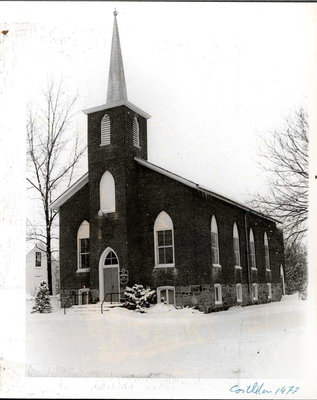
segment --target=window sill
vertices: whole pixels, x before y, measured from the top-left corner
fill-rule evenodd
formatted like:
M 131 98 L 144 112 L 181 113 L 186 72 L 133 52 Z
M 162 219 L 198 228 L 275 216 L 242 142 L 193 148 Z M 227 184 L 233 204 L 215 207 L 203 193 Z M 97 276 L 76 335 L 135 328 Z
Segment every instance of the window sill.
M 234 269 L 240 269 L 241 271 L 242 267 L 238 265 L 233 266 L 236 268 Z
M 79 268 L 81 269 L 77 269 L 76 273 L 83 273 L 91 271 L 90 270 L 90 268 Z
M 221 265 L 219 264 L 212 264 L 213 267 L 217 268 L 221 268 Z
M 257 268 L 255 267 L 251 267 L 251 270 L 256 271 L 257 271 Z
M 258 298 L 254 298 L 251 300 L 255 301 L 258 301 Z
M 271 272 L 271 269 L 267 268 L 266 269 L 267 272 Z
M 113 213 L 117 210 L 113 209 L 108 209 L 110 210 L 99 210 L 98 215 L 101 216 L 111 213 Z
M 154 266 L 154 269 L 171 268 L 174 268 L 175 266 L 174 262 L 173 264 L 159 264 Z
M 215 305 L 222 305 L 222 301 L 215 301 Z
M 237 302 L 239 304 L 243 303 L 242 302 L 242 299 L 238 299 Z
M 108 146 L 112 143 L 108 143 L 106 144 L 102 144 L 98 145 L 101 147 Z

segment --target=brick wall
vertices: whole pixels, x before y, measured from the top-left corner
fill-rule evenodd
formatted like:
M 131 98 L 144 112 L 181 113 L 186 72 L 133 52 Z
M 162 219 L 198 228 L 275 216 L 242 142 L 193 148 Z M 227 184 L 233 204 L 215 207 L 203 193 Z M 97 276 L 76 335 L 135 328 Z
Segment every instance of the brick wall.
M 60 254 L 60 286 L 61 292 L 66 289 L 81 288 L 84 286 L 89 287 L 90 283 L 90 278 L 89 273 L 77 273 L 77 233 L 80 226 L 84 220 L 90 222 L 89 217 L 89 205 L 88 184 L 87 184 L 60 207 L 59 222 L 60 220 L 60 238 L 59 242 Z

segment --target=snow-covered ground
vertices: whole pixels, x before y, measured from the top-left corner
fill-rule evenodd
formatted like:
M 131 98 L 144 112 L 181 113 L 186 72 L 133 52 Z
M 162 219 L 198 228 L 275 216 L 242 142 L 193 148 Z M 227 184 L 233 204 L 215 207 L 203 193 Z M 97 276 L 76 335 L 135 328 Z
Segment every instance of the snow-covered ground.
M 302 364 L 303 356 L 304 334 L 306 319 L 306 302 L 298 299 L 297 295 L 283 297 L 282 302 L 246 307 L 235 307 L 223 312 L 207 314 L 188 308 L 177 310 L 173 307 L 160 304 L 151 307 L 145 315 L 119 307 L 110 309 L 101 314 L 100 307 L 88 306 L 76 310 L 68 309 L 66 316 L 58 306 L 57 298 L 53 302 L 53 312 L 49 314 L 31 314 L 32 300 L 26 299 L 26 371 L 28 376 L 93 377 L 228 378 L 300 378 L 304 376 L 306 366 Z

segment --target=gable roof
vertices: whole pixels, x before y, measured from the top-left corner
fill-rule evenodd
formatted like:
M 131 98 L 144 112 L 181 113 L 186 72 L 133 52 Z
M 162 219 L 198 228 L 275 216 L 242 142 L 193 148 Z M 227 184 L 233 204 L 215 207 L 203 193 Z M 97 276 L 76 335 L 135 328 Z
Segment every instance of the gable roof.
M 274 218 L 270 217 L 247 206 L 241 203 L 234 200 L 230 199 L 225 196 L 215 192 L 187 179 L 169 171 L 138 157 L 134 157 L 134 160 L 139 164 L 143 166 L 153 170 L 157 172 L 181 183 L 187 186 L 197 190 L 201 192 L 219 199 L 225 202 L 235 206 L 239 208 L 250 212 L 261 217 L 276 223 L 281 223 L 282 222 Z M 49 207 L 50 209 L 59 210 L 59 207 L 75 194 L 79 190 L 86 184 L 88 183 L 88 172 L 87 172 L 62 194 L 55 200 L 51 203 Z
M 76 193 L 79 190 L 88 183 L 88 171 L 63 193 L 49 205 L 49 208 L 54 210 L 58 210 L 60 206 Z
M 234 200 L 228 198 L 220 194 L 207 189 L 202 186 L 178 175 L 162 168 L 147 161 L 134 156 L 134 160 L 139 164 L 155 171 L 172 179 L 206 194 L 212 196 L 230 204 L 252 213 L 268 220 L 278 223 L 280 223 L 280 221 L 274 218 L 265 215 L 245 205 Z

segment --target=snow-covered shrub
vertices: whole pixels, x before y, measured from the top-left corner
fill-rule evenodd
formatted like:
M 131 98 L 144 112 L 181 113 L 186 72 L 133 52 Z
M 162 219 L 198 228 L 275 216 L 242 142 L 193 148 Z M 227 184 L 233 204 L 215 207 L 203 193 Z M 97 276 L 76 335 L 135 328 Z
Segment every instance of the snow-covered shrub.
M 43 280 L 39 285 L 37 293 L 35 299 L 35 304 L 32 309 L 32 313 L 38 312 L 41 313 L 49 313 L 52 311 L 50 302 L 49 291 L 47 283 Z
M 131 310 L 135 310 L 139 312 L 144 313 L 146 308 L 150 307 L 150 304 L 153 304 L 154 298 L 156 295 L 155 290 L 151 290 L 150 288 L 144 288 L 143 285 L 135 284 L 132 288 L 127 286 L 124 294 L 125 298 L 125 302 L 123 306 Z

